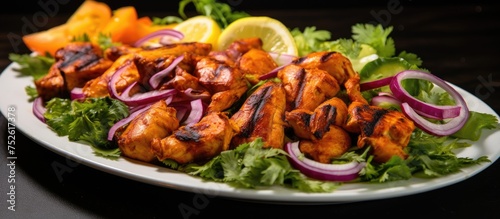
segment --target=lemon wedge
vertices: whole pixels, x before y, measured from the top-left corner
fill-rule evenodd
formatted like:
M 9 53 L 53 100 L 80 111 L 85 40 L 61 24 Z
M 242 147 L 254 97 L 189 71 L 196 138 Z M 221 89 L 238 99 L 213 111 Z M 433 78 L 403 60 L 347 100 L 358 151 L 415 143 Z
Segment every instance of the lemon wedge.
M 233 41 L 245 38 L 258 37 L 262 39 L 263 43 L 263 49 L 269 52 L 275 52 L 279 54 L 287 54 L 297 56 L 298 54 L 297 48 L 294 39 L 289 30 L 285 25 L 278 20 L 267 16 L 253 16 L 249 17 L 246 17 L 236 20 L 227 26 L 221 33 L 218 40 L 216 49 L 223 50 L 227 48 Z
M 217 43 L 218 38 L 221 32 L 221 29 L 215 21 L 211 17 L 207 16 L 200 15 L 198 16 L 192 17 L 176 25 L 173 29 L 179 31 L 184 34 L 183 42 L 192 42 L 211 43 L 214 48 Z

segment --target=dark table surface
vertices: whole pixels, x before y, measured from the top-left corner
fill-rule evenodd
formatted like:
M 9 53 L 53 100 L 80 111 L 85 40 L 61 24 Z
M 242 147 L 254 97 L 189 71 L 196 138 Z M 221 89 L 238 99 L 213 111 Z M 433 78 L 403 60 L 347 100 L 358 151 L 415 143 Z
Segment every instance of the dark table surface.
M 263 217 L 267 218 L 292 216 L 345 218 L 367 216 L 385 217 L 480 218 L 498 218 L 498 208 L 500 204 L 500 164 L 496 162 L 478 174 L 458 183 L 431 191 L 402 197 L 340 204 L 308 205 L 288 205 L 256 203 L 216 197 L 201 200 L 195 193 L 159 187 L 123 178 L 82 165 L 75 165 L 70 174 L 65 174 L 63 180 L 59 181 L 51 165 L 55 162 L 72 163 L 67 158 L 56 154 L 31 140 L 22 133 L 16 133 L 16 151 L 19 156 L 16 165 L 16 212 L 7 211 L 7 165 L 6 120 L 3 115 L 0 119 L 0 154 L 0 195 L 0 218 L 189 218 L 214 218 L 218 217 L 251 218 Z M 246 1 L 228 1 L 250 6 L 238 8 L 254 15 L 265 15 L 280 19 L 286 26 L 303 28 L 307 26 L 315 26 L 332 32 L 332 38 L 350 37 L 350 27 L 356 23 L 378 22 L 394 27 L 392 35 L 396 44 L 397 52 L 404 50 L 418 54 L 423 59 L 423 66 L 435 74 L 475 95 L 499 113 L 500 101 L 497 96 L 500 83 L 499 44 L 500 34 L 500 6 L 483 3 L 429 6 L 429 4 L 418 4 L 414 1 L 388 1 L 378 5 L 354 4 L 335 7 L 291 7 L 284 9 L 258 7 Z M 9 63 L 8 54 L 13 52 L 22 53 L 30 52 L 22 45 L 16 45 L 12 39 L 23 34 L 22 26 L 27 19 L 31 19 L 41 7 L 6 10 L 0 14 L 2 23 L 0 35 L 0 69 L 5 69 Z M 58 12 L 51 16 L 43 29 L 63 23 L 76 6 L 69 4 L 59 5 Z M 177 15 L 175 7 L 147 7 L 139 8 L 140 15 Z M 191 206 L 193 214 L 188 215 L 180 210 L 180 206 Z M 8 101 L 7 94 L 0 94 L 1 101 Z M 115 3 L 114 8 L 124 5 Z

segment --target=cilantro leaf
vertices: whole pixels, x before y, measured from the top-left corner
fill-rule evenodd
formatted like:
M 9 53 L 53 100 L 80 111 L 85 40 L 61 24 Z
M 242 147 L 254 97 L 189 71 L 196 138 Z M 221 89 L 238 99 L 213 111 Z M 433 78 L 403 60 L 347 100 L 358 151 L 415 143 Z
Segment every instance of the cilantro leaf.
M 357 24 L 352 27 L 352 34 L 353 32 L 352 38 L 360 43 L 369 45 L 373 47 L 377 52 L 380 57 L 391 57 L 395 55 L 395 47 L 394 40 L 389 36 L 393 29 L 393 27 L 389 27 L 385 28 L 380 24 L 376 26 L 369 24 Z
M 397 57 L 398 57 L 402 58 L 411 64 L 417 66 L 421 66 L 422 64 L 422 60 L 417 55 L 413 53 L 409 53 L 405 51 L 400 52 Z
M 111 34 L 105 35 L 107 34 L 99 33 L 97 40 L 97 42 L 99 46 L 103 51 L 111 47 L 118 46 L 122 44 L 118 42 L 113 42 L 111 36 Z
M 31 76 L 35 81 L 47 74 L 50 68 L 55 61 L 55 59 L 49 56 L 32 56 L 28 54 L 18 54 L 11 53 L 8 58 L 13 62 L 17 63 L 21 67 L 12 70 L 21 73 L 21 76 Z
M 417 129 L 412 134 L 408 147 L 410 156 L 406 161 L 413 171 L 415 176 L 433 177 L 445 175 L 458 172 L 461 168 L 485 162 L 490 162 L 485 156 L 475 159 L 464 157 L 457 157 L 453 150 L 472 146 L 471 144 L 449 136 L 437 137 L 426 133 L 421 130 Z
M 348 58 L 352 60 L 358 58 L 359 55 L 361 51 L 361 44 L 351 39 L 348 39 L 342 38 L 337 40 L 329 42 L 326 42 L 322 44 L 322 50 L 333 51 L 337 51 L 348 57 Z
M 72 40 L 70 41 L 73 42 L 91 42 L 90 38 L 87 33 L 83 33 L 82 35 L 77 36 L 73 36 Z
M 97 153 L 106 156 L 117 156 L 116 146 L 111 144 L 107 139 L 107 134 L 112 125 L 129 114 L 128 107 L 120 101 L 107 97 L 103 98 L 89 98 L 82 101 L 73 100 L 58 98 L 54 98 L 47 102 L 46 107 L 47 111 L 44 115 L 47 125 L 60 136 L 68 136 L 69 141 L 82 141 L 91 145 Z
M 164 25 L 176 23 L 179 23 L 183 21 L 183 19 L 179 17 L 175 16 L 166 16 L 162 18 L 158 17 L 152 17 L 152 25 Z
M 178 12 L 182 18 L 186 19 L 188 17 L 185 13 L 185 9 L 187 5 L 191 3 L 195 6 L 196 10 L 199 14 L 212 17 L 218 24 L 222 28 L 224 28 L 234 21 L 240 18 L 250 16 L 248 13 L 239 11 L 233 11 L 229 4 L 217 2 L 216 0 L 183 0 L 179 2 L 179 7 Z
M 243 144 L 232 150 L 223 151 L 222 153 L 206 163 L 202 165 L 194 164 L 187 165 L 183 170 L 192 175 L 196 175 L 210 180 L 226 182 L 236 187 L 255 188 L 276 185 L 288 186 L 306 192 L 327 192 L 332 191 L 338 187 L 338 183 L 314 180 L 308 178 L 292 167 L 288 160 L 286 152 L 282 150 L 274 148 L 263 148 L 264 143 L 260 137 L 251 142 Z
M 319 51 L 322 50 L 322 44 L 331 38 L 331 32 L 324 30 L 316 30 L 316 26 L 305 27 L 303 32 L 298 28 L 293 28 L 290 32 L 294 38 L 297 48 L 299 52 L 299 56 L 303 56 L 315 51 Z
M 27 86 L 26 85 L 25 90 L 26 93 L 29 97 L 28 101 L 31 102 L 35 100 L 35 98 L 39 97 L 38 96 L 38 93 L 35 87 L 31 86 Z
M 403 159 L 398 156 L 394 156 L 386 162 L 382 164 L 376 165 L 372 164 L 373 157 L 371 155 L 366 166 L 360 173 L 360 177 L 361 181 L 379 182 L 380 183 L 391 181 L 404 180 L 412 178 L 412 171 L 408 165 L 407 165 Z

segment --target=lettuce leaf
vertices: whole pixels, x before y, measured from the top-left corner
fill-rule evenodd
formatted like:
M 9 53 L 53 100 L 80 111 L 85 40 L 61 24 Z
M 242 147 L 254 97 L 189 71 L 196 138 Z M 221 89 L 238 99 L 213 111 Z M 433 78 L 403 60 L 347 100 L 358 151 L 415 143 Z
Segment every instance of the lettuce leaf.
M 493 115 L 489 114 L 471 111 L 469 113 L 469 118 L 465 125 L 457 132 L 452 135 L 453 136 L 459 138 L 475 141 L 479 140 L 484 129 L 499 129 L 497 117 Z

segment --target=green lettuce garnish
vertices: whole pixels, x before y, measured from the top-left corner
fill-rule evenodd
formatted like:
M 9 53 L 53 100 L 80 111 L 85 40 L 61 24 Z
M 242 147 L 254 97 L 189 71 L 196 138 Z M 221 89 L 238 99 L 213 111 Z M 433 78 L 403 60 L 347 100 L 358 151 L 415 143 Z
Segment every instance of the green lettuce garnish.
M 458 138 L 470 140 L 475 141 L 479 140 L 483 130 L 488 129 L 497 129 L 499 128 L 498 124 L 498 120 L 496 116 L 489 114 L 472 111 L 469 111 L 469 118 L 463 127 L 457 132 L 451 135 Z

